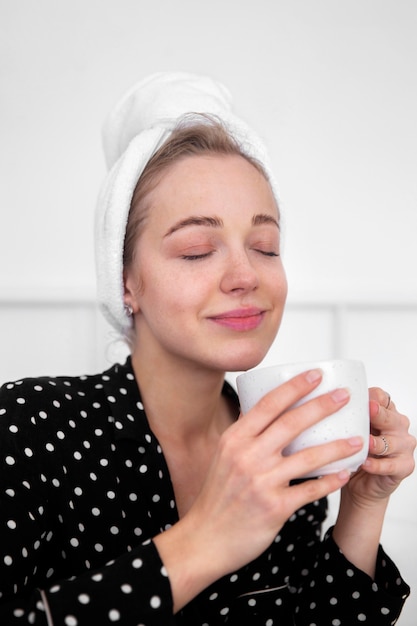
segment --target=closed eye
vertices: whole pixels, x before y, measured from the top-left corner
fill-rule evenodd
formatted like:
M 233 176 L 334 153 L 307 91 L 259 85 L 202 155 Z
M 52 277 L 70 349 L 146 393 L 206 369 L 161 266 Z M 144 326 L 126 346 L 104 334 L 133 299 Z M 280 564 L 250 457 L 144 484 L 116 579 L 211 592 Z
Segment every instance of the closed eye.
M 187 255 L 181 255 L 181 259 L 188 261 L 194 261 L 203 259 L 210 256 L 212 253 L 212 251 L 204 253 L 201 254 Z
M 271 251 L 254 248 L 255 251 L 265 256 L 272 257 L 279 257 L 280 255 L 280 254 L 274 251 Z

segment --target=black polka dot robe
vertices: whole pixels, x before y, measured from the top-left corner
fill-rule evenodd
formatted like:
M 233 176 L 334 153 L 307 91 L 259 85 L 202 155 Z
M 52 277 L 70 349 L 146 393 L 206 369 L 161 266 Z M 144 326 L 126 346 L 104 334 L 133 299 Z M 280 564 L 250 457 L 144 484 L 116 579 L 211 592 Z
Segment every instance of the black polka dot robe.
M 332 540 L 331 531 L 321 541 L 321 525 L 326 515 L 326 499 L 309 504 L 290 518 L 267 551 L 245 567 L 221 579 L 200 594 L 177 615 L 173 615 L 169 578 L 151 538 L 177 522 L 178 518 L 174 494 L 163 452 L 148 424 L 130 360 L 95 376 L 26 379 L 2 385 L 0 396 L 0 625 L 79 626 L 105 625 L 136 626 L 212 626 L 216 625 L 287 626 L 391 625 L 396 622 L 409 589 L 393 563 L 380 548 L 375 582 L 348 562 Z M 226 383 L 224 393 L 235 394 Z

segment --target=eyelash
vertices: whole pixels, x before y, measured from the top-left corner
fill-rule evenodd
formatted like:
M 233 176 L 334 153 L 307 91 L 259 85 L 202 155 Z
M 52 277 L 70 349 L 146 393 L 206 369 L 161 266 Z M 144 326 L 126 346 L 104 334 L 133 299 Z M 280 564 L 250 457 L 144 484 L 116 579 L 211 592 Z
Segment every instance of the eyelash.
M 213 252 L 210 252 L 206 253 L 198 255 L 182 255 L 181 257 L 183 260 L 190 261 L 200 260 L 205 258 L 211 255 L 212 253 Z
M 211 250 L 210 252 L 198 255 L 183 255 L 180 257 L 184 260 L 189 261 L 194 261 L 201 260 L 208 257 L 212 254 Z M 278 257 L 281 255 L 280 254 L 272 251 L 266 252 L 268 251 L 257 250 L 255 249 L 256 252 L 258 252 L 263 255 L 269 257 Z

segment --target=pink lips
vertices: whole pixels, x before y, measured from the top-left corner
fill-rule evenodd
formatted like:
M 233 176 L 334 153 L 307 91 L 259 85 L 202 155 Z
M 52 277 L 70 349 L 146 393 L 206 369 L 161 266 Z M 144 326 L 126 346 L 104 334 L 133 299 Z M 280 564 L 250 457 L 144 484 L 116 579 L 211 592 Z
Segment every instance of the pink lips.
M 260 325 L 264 317 L 265 311 L 254 307 L 250 308 L 239 309 L 225 312 L 210 318 L 211 320 L 220 325 L 234 330 L 241 331 L 253 330 Z

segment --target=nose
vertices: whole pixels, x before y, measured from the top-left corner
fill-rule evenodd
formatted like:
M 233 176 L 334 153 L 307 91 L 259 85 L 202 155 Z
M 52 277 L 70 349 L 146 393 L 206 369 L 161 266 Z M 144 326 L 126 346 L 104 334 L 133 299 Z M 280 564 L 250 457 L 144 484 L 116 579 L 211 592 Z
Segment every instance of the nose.
M 226 293 L 234 292 L 239 293 L 245 293 L 256 289 L 259 284 L 259 279 L 258 274 L 244 250 L 230 255 L 225 260 L 225 267 L 221 282 L 221 289 Z

